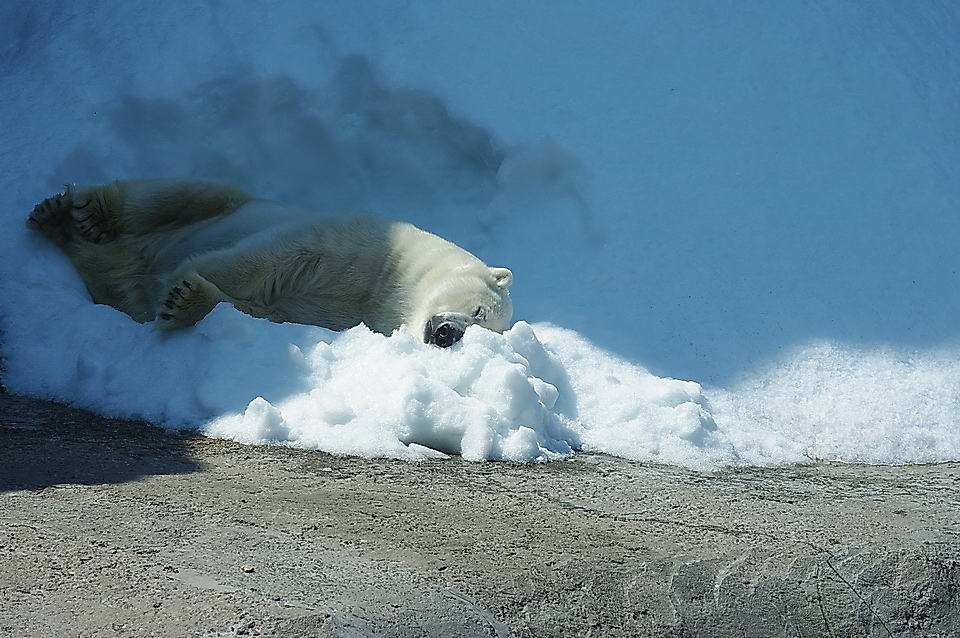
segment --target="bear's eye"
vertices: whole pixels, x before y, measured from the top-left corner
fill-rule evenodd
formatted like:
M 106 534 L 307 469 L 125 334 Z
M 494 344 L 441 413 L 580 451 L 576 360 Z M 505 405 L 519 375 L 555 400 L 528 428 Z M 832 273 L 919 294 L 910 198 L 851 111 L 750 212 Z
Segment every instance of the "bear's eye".
M 473 318 L 478 319 L 482 318 L 485 314 L 485 313 L 482 307 L 478 307 L 474 312 L 473 314 Z

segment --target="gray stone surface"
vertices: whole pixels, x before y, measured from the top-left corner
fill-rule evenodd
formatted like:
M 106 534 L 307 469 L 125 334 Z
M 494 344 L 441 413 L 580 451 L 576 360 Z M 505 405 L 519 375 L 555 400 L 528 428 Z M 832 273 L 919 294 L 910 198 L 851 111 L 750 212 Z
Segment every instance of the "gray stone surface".
M 417 463 L 349 458 L 278 447 L 255 447 L 169 433 L 142 423 L 111 420 L 53 404 L 0 393 L 0 636 L 302 636 L 306 637 L 525 636 L 909 636 L 943 638 L 960 634 L 960 465 L 885 467 L 826 465 L 707 474 L 583 454 L 565 462 L 531 466 L 449 460 Z

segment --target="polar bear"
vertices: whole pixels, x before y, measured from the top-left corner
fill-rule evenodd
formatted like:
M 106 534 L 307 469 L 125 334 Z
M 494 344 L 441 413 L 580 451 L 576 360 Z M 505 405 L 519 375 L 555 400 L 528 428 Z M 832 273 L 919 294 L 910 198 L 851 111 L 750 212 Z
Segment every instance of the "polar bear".
M 514 277 L 508 268 L 490 268 L 469 252 L 413 225 L 366 212 L 321 214 L 257 198 L 231 186 L 195 179 L 124 180 L 96 186 L 67 185 L 65 192 L 38 203 L 26 224 L 65 250 L 96 303 L 110 304 L 140 322 L 156 321 L 158 328 L 171 329 L 194 325 L 221 302 L 229 302 L 244 313 L 278 322 L 296 322 L 340 330 L 362 323 L 387 335 L 402 325 L 427 343 L 448 347 L 459 340 L 468 326 L 475 324 L 500 333 L 507 328 L 513 311 L 508 289 Z

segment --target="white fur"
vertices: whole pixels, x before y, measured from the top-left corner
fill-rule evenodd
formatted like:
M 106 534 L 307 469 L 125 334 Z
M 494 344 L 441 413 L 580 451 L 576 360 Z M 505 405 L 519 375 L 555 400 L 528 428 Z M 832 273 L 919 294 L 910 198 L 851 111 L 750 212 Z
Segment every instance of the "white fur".
M 237 189 L 207 181 L 163 179 L 114 182 L 103 186 L 69 186 L 65 194 L 50 198 L 37 206 L 27 223 L 63 248 L 85 281 L 95 302 L 110 304 L 142 322 L 157 319 L 161 329 L 193 325 L 223 300 L 244 312 L 279 322 L 299 322 L 340 330 L 362 322 L 372 329 L 387 334 L 404 324 L 420 339 L 431 316 L 450 314 L 498 332 L 507 328 L 513 311 L 507 290 L 513 279 L 509 269 L 489 267 L 460 247 L 411 225 L 366 212 L 320 214 L 253 197 Z

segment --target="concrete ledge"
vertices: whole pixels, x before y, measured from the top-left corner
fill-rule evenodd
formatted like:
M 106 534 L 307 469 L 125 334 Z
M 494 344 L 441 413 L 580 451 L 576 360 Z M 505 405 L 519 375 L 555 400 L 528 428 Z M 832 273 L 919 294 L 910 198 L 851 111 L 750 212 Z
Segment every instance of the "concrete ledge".
M 911 636 L 937 638 L 960 635 L 960 465 L 881 467 L 831 465 L 707 474 L 583 454 L 570 461 L 537 466 L 468 463 L 455 459 L 417 464 L 335 457 L 318 452 L 242 445 L 165 432 L 142 423 L 112 420 L 45 402 L 0 393 L 0 635 L 37 636 L 519 636 Z

